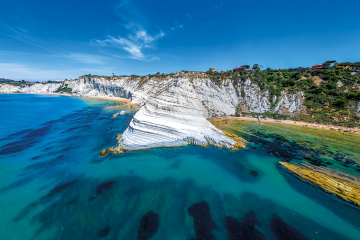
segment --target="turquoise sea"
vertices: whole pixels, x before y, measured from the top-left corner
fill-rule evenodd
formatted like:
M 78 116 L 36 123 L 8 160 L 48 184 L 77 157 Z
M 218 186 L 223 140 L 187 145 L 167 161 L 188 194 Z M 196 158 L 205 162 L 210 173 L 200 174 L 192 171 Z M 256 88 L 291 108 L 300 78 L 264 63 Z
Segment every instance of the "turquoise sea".
M 212 147 L 190 146 L 171 148 L 161 148 L 130 152 L 120 155 L 99 156 L 100 150 L 116 145 L 115 137 L 126 129 L 136 110 L 128 107 L 113 108 L 120 103 L 96 99 L 43 95 L 11 94 L 0 94 L 0 239 L 12 240 L 43 239 L 192 239 L 307 239 L 360 239 L 360 209 L 304 183 L 287 174 L 277 163 L 281 160 L 260 142 L 238 151 L 233 151 Z M 113 119 L 111 115 L 125 109 L 126 114 Z

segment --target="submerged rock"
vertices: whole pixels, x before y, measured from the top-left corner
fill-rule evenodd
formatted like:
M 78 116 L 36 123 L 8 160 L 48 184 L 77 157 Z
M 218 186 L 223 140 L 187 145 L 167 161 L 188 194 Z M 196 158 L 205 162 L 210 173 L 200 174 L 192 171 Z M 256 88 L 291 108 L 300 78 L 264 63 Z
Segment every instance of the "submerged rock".
M 65 189 L 75 184 L 76 182 L 76 180 L 72 181 L 71 181 L 67 183 L 60 185 L 51 190 L 49 194 L 47 195 L 52 195 Z
M 309 240 L 307 237 L 290 225 L 286 223 L 279 217 L 275 214 L 274 215 L 271 220 L 270 225 L 272 231 L 278 240 Z
M 100 156 L 106 156 L 108 154 L 107 151 L 108 153 L 107 149 L 103 149 L 100 153 Z
M 112 147 L 108 149 L 108 151 L 114 154 L 121 154 L 127 151 L 119 145 L 120 146 L 114 147 Z
M 215 236 L 212 234 L 212 230 L 215 229 L 220 230 L 216 225 L 214 221 L 211 216 L 210 210 L 208 205 L 205 201 L 201 201 L 203 202 L 197 203 L 188 208 L 188 211 L 189 215 L 193 217 L 194 221 L 195 228 L 196 234 L 196 238 L 193 240 L 215 240 Z
M 102 229 L 99 235 L 100 237 L 104 237 L 108 236 L 111 229 L 111 227 L 107 225 L 104 229 Z
M 308 164 L 302 164 L 299 166 L 283 162 L 279 163 L 288 170 L 295 176 L 299 179 L 310 184 L 315 186 L 329 193 L 334 194 L 342 199 L 358 206 L 360 206 L 360 179 L 354 176 L 328 169 L 329 168 L 315 166 Z
M 103 191 L 107 191 L 112 188 L 115 182 L 114 181 L 110 181 L 99 185 L 98 186 L 96 189 L 96 194 L 98 195 L 102 193 Z
M 149 239 L 158 231 L 159 225 L 159 214 L 155 213 L 152 212 L 154 211 L 148 211 L 142 218 L 138 229 L 138 233 L 137 240 L 145 240 Z
M 250 210 L 250 212 L 246 214 L 244 218 L 241 221 L 241 222 L 234 218 L 230 216 L 226 217 L 225 220 L 225 228 L 227 229 L 228 235 L 228 240 L 245 240 L 249 239 L 254 240 L 264 240 L 266 239 L 264 234 L 263 233 L 258 231 L 255 227 L 255 225 L 260 226 L 261 226 L 260 222 L 259 221 L 255 216 L 254 212 Z

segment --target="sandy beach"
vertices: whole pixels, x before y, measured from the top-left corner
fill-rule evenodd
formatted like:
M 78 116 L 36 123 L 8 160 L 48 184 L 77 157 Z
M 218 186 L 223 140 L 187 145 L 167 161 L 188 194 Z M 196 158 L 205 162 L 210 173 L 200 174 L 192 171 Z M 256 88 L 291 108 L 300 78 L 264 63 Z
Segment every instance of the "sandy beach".
M 90 98 L 101 99 L 111 101 L 121 102 L 125 104 L 121 106 L 140 106 L 139 104 L 131 103 L 131 100 L 129 99 L 124 98 L 110 97 L 92 96 L 73 96 L 68 94 L 50 93 L 11 93 L 14 94 L 29 94 L 46 95 L 55 95 L 62 96 L 73 97 Z
M 360 129 L 358 128 L 351 128 L 339 126 L 321 124 L 304 122 L 300 121 L 287 120 L 267 119 L 260 118 L 260 123 L 267 123 L 284 124 L 297 126 L 304 127 L 314 128 L 327 130 L 341 132 L 345 132 L 353 134 L 353 133 L 360 134 Z M 257 122 L 259 121 L 257 118 L 247 117 L 223 117 L 219 118 L 209 119 L 210 122 L 214 124 L 220 123 L 224 121 L 248 121 Z
M 95 97 L 83 96 L 81 97 L 89 98 L 104 99 L 102 100 L 115 101 L 125 103 L 125 105 L 129 105 L 131 104 L 131 100 L 124 98 L 108 97 Z
M 125 104 L 121 105 L 121 107 L 128 106 L 140 106 L 140 104 L 135 103 L 131 103 L 131 100 L 129 99 L 124 98 L 108 97 L 91 97 L 85 96 L 83 97 L 90 98 L 102 99 L 104 100 L 120 102 L 124 103 Z

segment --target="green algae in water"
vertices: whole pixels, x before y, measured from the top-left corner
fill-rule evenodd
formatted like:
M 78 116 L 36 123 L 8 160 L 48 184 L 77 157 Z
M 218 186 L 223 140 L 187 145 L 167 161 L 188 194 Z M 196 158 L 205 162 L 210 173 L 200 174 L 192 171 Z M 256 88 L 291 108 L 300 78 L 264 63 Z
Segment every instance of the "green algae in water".
M 356 134 L 342 133 L 334 131 L 298 126 L 272 123 L 261 123 L 246 121 L 230 121 L 222 126 L 224 129 L 244 137 L 254 143 L 260 143 L 265 146 L 268 146 L 268 152 L 275 156 L 282 156 L 278 151 L 287 152 L 282 155 L 288 155 L 286 160 L 296 163 L 306 161 L 316 165 L 317 164 L 352 174 L 356 176 L 360 176 L 360 135 Z

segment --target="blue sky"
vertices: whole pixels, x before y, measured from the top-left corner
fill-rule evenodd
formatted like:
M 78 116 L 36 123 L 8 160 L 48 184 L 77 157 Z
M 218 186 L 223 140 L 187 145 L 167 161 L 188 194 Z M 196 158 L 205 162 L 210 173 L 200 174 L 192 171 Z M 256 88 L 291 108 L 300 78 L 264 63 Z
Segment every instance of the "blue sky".
M 350 0 L 342 2 L 330 0 L 326 1 L 287 1 L 283 0 L 265 1 L 235 1 L 191 0 L 175 1 L 105 0 L 101 1 L 67 0 L 58 1 L 24 0 L 13 0 L 0 2 L 0 78 L 23 79 L 35 81 L 75 78 L 84 74 L 110 75 L 114 73 L 118 75 L 128 75 L 133 74 L 144 75 L 159 72 L 169 73 L 184 70 L 206 71 L 210 67 L 216 67 L 220 70 L 231 69 L 239 65 L 257 63 L 267 67 L 276 68 L 308 66 L 329 60 L 346 61 L 360 61 L 360 1 Z

